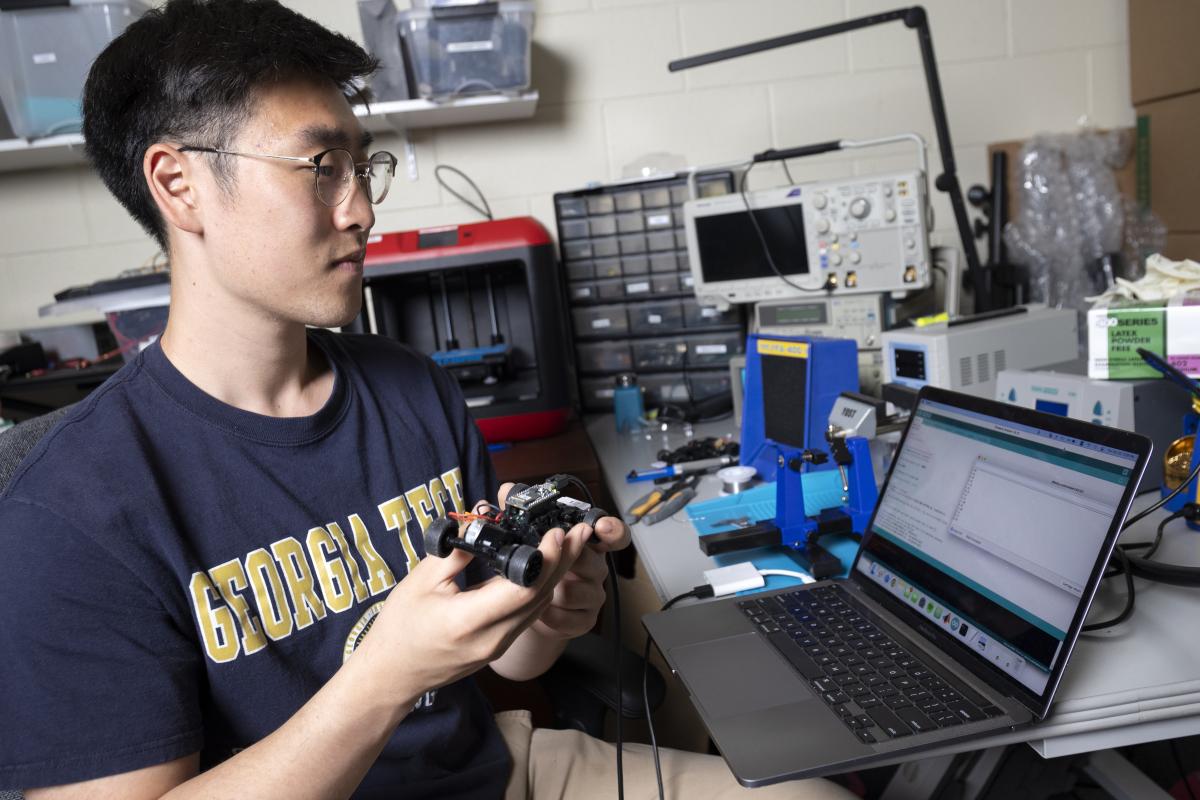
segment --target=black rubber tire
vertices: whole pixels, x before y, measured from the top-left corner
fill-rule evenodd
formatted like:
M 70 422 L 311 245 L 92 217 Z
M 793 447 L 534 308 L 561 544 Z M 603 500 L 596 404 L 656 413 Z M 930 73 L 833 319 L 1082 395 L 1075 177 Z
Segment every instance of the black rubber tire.
M 426 553 L 441 558 L 447 557 L 454 549 L 449 541 L 457 537 L 458 531 L 458 523 L 448 518 L 438 518 L 433 521 L 425 531 L 424 538 Z
M 593 506 L 584 514 L 581 521 L 594 529 L 596 524 L 600 518 L 607 516 L 607 512 L 602 509 Z
M 528 545 L 518 545 L 507 561 L 505 569 L 505 577 L 516 584 L 526 587 L 531 586 L 537 579 L 541 572 L 543 564 L 543 555 L 538 549 Z

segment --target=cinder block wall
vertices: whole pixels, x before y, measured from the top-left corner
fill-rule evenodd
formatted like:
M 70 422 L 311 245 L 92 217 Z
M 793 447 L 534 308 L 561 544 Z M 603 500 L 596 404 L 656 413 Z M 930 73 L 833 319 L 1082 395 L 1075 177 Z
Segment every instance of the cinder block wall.
M 420 179 L 411 183 L 404 175 L 378 212 L 378 231 L 476 220 L 476 215 L 435 184 L 432 174 L 436 163 L 452 164 L 475 178 L 498 216 L 532 214 L 553 229 L 553 192 L 621 177 L 623 168 L 657 152 L 675 155 L 692 164 L 732 161 L 760 149 L 915 131 L 927 137 L 933 174 L 940 172 L 915 35 L 899 23 L 676 74 L 666 72 L 666 62 L 678 57 L 792 32 L 897 7 L 891 0 L 537 0 L 533 78 L 542 98 L 533 120 L 412 132 Z M 963 187 L 987 180 L 986 143 L 1072 129 L 1083 116 L 1100 127 L 1131 125 L 1126 0 L 926 0 Z M 88 168 L 0 173 L 0 331 L 79 321 L 88 317 L 38 319 L 36 309 L 64 287 L 108 277 L 153 257 L 156 247 L 126 215 Z M 798 180 L 838 177 L 914 165 L 910 148 L 894 148 L 792 161 L 791 173 Z M 289 6 L 361 41 L 354 0 L 285 0 Z M 935 193 L 936 243 L 955 242 L 949 203 Z M 755 169 L 751 185 L 768 185 L 781 177 L 773 168 Z M 382 136 L 381 144 L 400 153 L 400 141 Z

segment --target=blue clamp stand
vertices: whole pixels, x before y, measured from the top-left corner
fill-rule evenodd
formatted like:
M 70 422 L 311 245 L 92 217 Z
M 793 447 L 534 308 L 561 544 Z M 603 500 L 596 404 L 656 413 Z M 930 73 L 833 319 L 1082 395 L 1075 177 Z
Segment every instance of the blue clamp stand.
M 805 513 L 802 485 L 803 469 L 813 466 L 804 462 L 801 451 L 788 451 L 780 455 L 782 465 L 778 472 L 776 508 L 776 522 L 781 532 L 783 545 L 802 550 L 808 547 L 811 535 L 824 535 L 823 527 L 832 528 L 835 524 L 845 529 L 847 519 L 849 532 L 864 532 L 878 498 L 878 492 L 874 478 L 868 440 L 863 437 L 850 437 L 844 440 L 851 462 L 846 469 L 846 491 L 841 509 L 827 509 L 814 518 Z M 787 465 L 797 462 L 802 465 L 799 471 Z
M 826 448 L 825 431 L 834 404 L 841 393 L 859 391 L 857 345 L 854 340 L 806 336 L 769 336 L 765 334 L 752 334 L 747 337 L 743 412 L 741 434 L 740 463 L 755 467 L 764 480 L 774 481 L 780 454 L 791 449 Z M 817 470 L 832 468 L 831 464 L 816 466 Z
M 819 451 L 780 448 L 776 466 L 776 503 L 774 519 L 732 531 L 702 535 L 699 541 L 702 551 L 711 556 L 753 548 L 786 546 L 801 556 L 813 577 L 820 579 L 845 573 L 843 562 L 819 543 L 821 537 L 833 534 L 846 534 L 864 531 L 878 498 L 868 441 L 865 437 L 850 437 L 845 439 L 834 438 L 830 444 L 833 455 L 832 468 L 841 470 L 845 477 L 839 505 L 820 510 L 814 515 L 806 513 L 804 499 L 804 477 L 818 465 L 813 463 L 825 455 Z

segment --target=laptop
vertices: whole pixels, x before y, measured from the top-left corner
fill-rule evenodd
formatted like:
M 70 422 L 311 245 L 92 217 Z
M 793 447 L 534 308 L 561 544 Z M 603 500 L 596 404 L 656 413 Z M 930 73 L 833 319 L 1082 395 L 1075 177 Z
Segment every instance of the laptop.
M 643 623 L 691 697 L 717 747 L 742 785 L 752 787 L 906 760 L 915 753 L 1032 724 L 1046 716 L 1149 457 L 1152 445 L 1144 436 L 926 386 L 920 393 L 847 578 L 679 607 L 645 616 Z

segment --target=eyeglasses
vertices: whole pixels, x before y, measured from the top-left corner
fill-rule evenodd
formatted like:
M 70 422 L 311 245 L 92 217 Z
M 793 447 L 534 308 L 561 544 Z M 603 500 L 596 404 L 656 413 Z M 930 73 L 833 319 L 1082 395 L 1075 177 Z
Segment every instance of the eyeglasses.
M 391 152 L 379 151 L 371 155 L 366 162 L 356 163 L 352 154 L 343 148 L 332 148 L 308 158 L 257 153 L 246 153 L 205 147 L 184 145 L 178 149 L 182 152 L 190 151 L 258 158 L 267 158 L 309 164 L 315 175 L 315 189 L 318 199 L 326 206 L 335 207 L 344 201 L 349 194 L 352 178 L 357 177 L 370 203 L 379 204 L 386 196 L 396 171 L 397 159 Z

